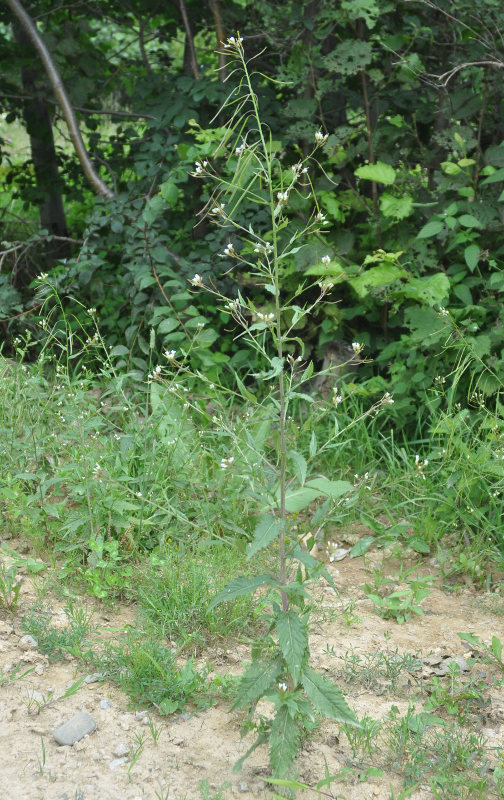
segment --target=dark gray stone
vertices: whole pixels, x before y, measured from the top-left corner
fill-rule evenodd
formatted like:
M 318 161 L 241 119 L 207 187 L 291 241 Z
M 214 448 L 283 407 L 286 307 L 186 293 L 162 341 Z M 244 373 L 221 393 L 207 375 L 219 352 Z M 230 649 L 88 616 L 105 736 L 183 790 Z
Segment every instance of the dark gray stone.
M 85 712 L 79 712 L 73 717 L 54 731 L 53 735 L 58 744 L 65 746 L 71 746 L 88 734 L 92 733 L 96 728 L 96 723 L 89 713 Z

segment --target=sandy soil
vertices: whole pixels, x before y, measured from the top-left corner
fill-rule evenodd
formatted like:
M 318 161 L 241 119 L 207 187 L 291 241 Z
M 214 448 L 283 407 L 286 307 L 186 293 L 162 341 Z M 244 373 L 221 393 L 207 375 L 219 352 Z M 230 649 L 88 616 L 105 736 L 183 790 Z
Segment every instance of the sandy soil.
M 73 696 L 58 700 L 38 712 L 37 703 L 30 702 L 31 691 L 38 700 L 52 691 L 57 698 L 78 678 L 87 674 L 81 664 L 70 659 L 65 663 L 51 662 L 34 648 L 23 650 L 19 644 L 24 632 L 20 620 L 36 599 L 33 582 L 26 576 L 22 586 L 20 607 L 14 616 L 0 609 L 0 724 L 0 800 L 36 798 L 42 800 L 133 800 L 142 799 L 199 800 L 199 783 L 206 779 L 212 799 L 223 785 L 223 799 L 269 796 L 260 777 L 269 775 L 266 748 L 258 748 L 236 776 L 231 768 L 253 740 L 240 740 L 240 721 L 223 702 L 197 715 L 177 714 L 167 718 L 148 711 L 156 728 L 161 731 L 157 744 L 153 740 L 146 718 L 130 707 L 128 697 L 107 683 L 85 683 Z M 400 652 L 445 653 L 451 656 L 468 655 L 456 632 L 474 632 L 487 640 L 493 634 L 504 640 L 503 615 L 494 613 L 497 601 L 469 587 L 448 594 L 436 587 L 422 603 L 426 615 L 401 625 L 379 617 L 359 587 L 370 578 L 362 558 L 328 564 L 345 604 L 354 599 L 358 620 L 348 627 L 341 615 L 341 596 L 323 586 L 316 590 L 321 616 L 311 638 L 312 666 L 328 673 L 342 665 L 337 656 L 352 648 L 359 654 L 397 648 Z M 313 785 L 324 776 L 325 760 L 332 775 L 347 764 L 352 754 L 336 723 L 325 722 L 304 747 L 296 763 L 300 780 Z M 340 684 L 356 715 L 382 718 L 395 704 L 402 713 L 408 708 L 408 696 L 366 690 L 361 684 Z M 397 795 L 402 783 L 397 775 L 390 773 L 363 783 L 333 783 L 331 796 L 354 800 L 390 800 L 392 787 Z M 489 685 L 489 703 L 480 725 L 492 748 L 504 747 L 504 691 Z M 71 747 L 59 746 L 53 738 L 54 729 L 80 711 L 90 712 L 97 724 L 96 731 Z M 117 630 L 135 621 L 135 610 L 126 606 L 112 611 L 95 606 L 94 622 L 106 635 L 117 636 Z M 214 654 L 217 672 L 237 672 L 249 653 L 245 647 L 229 647 Z M 119 763 L 114 751 L 123 744 L 133 752 L 139 735 L 144 739 L 142 752 L 135 764 Z M 64 624 L 63 602 L 45 597 L 53 612 L 52 625 Z M 19 663 L 23 669 L 35 668 L 22 680 L 4 681 Z M 433 796 L 427 790 L 417 790 L 410 798 L 420 800 Z M 317 794 L 299 792 L 297 798 L 313 797 Z M 110 708 L 101 708 L 104 699 L 110 701 Z M 91 606 L 88 597 L 82 603 Z

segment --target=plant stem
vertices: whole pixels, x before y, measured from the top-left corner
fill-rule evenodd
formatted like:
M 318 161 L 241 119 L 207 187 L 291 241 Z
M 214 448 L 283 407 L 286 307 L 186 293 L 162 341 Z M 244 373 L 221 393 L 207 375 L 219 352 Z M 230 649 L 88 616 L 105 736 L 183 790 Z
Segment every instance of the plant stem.
M 256 96 L 251 84 L 250 78 L 243 52 L 240 53 L 241 58 L 262 146 L 267 169 L 273 252 L 273 283 L 275 290 L 275 317 L 276 347 L 279 360 L 283 362 L 283 346 L 280 299 L 280 284 L 278 251 L 277 228 L 275 213 L 275 202 L 272 177 L 272 152 L 267 146 L 265 139 Z M 280 443 L 278 455 L 278 474 L 280 489 L 280 514 L 281 526 L 279 534 L 279 576 L 282 584 L 286 584 L 286 561 L 285 540 L 286 532 L 285 528 L 286 512 L 285 506 L 287 454 L 285 430 L 286 424 L 286 411 L 284 371 L 282 366 L 278 378 L 278 386 L 280 410 L 279 415 Z M 288 596 L 282 591 L 282 606 L 285 612 L 288 608 Z

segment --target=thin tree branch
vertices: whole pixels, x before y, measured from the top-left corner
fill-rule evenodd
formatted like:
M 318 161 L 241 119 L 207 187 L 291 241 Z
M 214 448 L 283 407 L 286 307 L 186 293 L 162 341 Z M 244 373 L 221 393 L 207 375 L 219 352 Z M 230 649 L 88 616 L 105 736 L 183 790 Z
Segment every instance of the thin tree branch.
M 86 176 L 93 187 L 98 194 L 109 199 L 113 197 L 113 193 L 96 172 L 83 141 L 74 111 L 67 94 L 58 70 L 32 19 L 27 13 L 19 0 L 7 0 L 7 4 L 31 40 L 44 66 L 67 124 L 71 141 Z

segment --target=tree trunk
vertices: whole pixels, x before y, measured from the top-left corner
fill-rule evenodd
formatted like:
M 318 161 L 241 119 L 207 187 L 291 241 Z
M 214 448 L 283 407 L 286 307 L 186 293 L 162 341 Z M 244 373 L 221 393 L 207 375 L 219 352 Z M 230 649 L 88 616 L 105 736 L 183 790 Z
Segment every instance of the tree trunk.
M 35 67 L 36 61 L 31 43 L 26 33 L 16 24 L 14 30 L 15 38 L 27 58 L 21 67 L 21 79 L 24 93 L 27 97 L 24 107 L 23 114 L 27 132 L 29 136 L 37 190 L 37 201 L 39 208 L 41 226 L 51 234 L 65 238 L 68 234 L 63 202 L 51 119 L 45 98 L 37 84 L 37 78 L 40 73 Z M 52 262 L 69 254 L 68 243 L 59 241 L 46 242 L 46 257 Z

